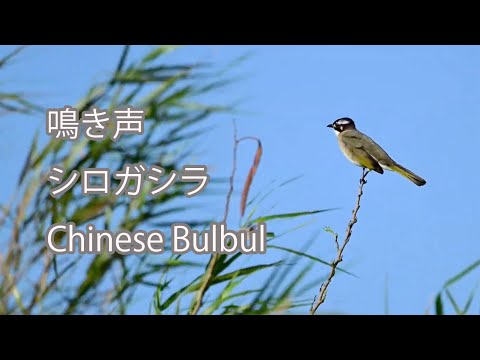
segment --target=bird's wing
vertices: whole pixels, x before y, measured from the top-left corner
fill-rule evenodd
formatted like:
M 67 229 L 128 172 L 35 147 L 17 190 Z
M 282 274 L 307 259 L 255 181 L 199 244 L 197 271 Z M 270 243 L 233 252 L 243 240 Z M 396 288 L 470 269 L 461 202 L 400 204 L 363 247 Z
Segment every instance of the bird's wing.
M 389 166 L 395 163 L 393 159 L 386 153 L 384 149 L 368 136 L 358 131 L 346 131 L 343 133 L 343 137 L 347 143 L 356 148 L 362 149 L 366 152 L 372 157 L 379 163 L 383 165 Z
M 362 148 L 356 148 L 352 149 L 352 151 L 355 155 L 355 157 L 361 166 L 371 170 L 373 170 L 381 174 L 385 173 L 384 172 L 382 167 L 375 158 L 374 158 L 367 152 Z
M 341 139 L 344 143 L 346 147 L 351 149 L 351 151 L 354 155 L 360 166 L 373 170 L 379 173 L 383 174 L 383 169 L 376 159 L 369 152 L 365 147 L 365 139 L 363 134 L 355 132 L 350 131 L 346 131 L 341 134 L 342 135 Z
M 363 148 L 363 142 L 364 138 L 361 136 L 364 135 L 356 131 L 344 131 L 342 134 L 342 140 L 351 147 L 357 148 L 359 149 Z

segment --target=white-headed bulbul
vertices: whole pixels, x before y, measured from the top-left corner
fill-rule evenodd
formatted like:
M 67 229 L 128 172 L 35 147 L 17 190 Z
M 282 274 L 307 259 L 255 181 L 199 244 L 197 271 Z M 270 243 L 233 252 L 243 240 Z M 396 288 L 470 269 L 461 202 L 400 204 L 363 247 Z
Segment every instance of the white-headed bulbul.
M 376 171 L 383 175 L 384 169 L 396 172 L 405 177 L 417 185 L 422 186 L 426 184 L 425 180 L 399 164 L 392 159 L 380 146 L 369 137 L 356 129 L 355 123 L 351 118 L 343 117 L 335 121 L 326 127 L 334 128 L 339 144 L 341 150 L 348 160 L 361 167 Z

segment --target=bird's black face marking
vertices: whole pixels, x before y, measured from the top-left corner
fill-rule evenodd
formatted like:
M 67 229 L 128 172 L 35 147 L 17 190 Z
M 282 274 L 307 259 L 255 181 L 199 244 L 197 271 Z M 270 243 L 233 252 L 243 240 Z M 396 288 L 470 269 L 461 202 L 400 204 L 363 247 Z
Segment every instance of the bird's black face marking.
M 332 124 L 327 126 L 332 128 L 336 131 L 341 132 L 350 129 L 355 129 L 355 125 L 354 121 L 351 118 L 345 117 L 338 119 Z

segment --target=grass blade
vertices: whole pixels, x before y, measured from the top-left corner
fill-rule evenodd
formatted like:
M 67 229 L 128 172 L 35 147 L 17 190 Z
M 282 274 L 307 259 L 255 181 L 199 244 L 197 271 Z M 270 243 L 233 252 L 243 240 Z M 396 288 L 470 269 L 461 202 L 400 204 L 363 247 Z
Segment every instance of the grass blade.
M 462 312 L 460 308 L 452 295 L 448 289 L 445 290 L 446 294 L 455 311 L 457 315 L 462 315 Z
M 443 288 L 445 289 L 449 287 L 453 284 L 461 279 L 469 273 L 476 269 L 476 268 L 480 266 L 480 260 L 477 260 L 472 264 L 455 276 L 448 280 L 445 284 Z
M 287 218 L 291 218 L 310 215 L 330 211 L 335 209 L 325 209 L 323 210 L 310 211 L 302 212 L 288 213 L 265 216 L 264 216 L 251 221 L 250 224 L 252 225 L 256 223 L 266 222 L 267 221 L 276 219 Z
M 478 284 L 477 282 L 477 286 L 474 287 L 470 293 L 464 308 L 463 310 L 463 314 L 467 314 L 468 311 L 472 303 L 473 299 L 475 296 L 476 292 L 478 288 Z
M 288 248 L 274 245 L 269 245 L 266 247 L 276 249 L 288 252 L 299 256 L 308 258 L 309 259 L 320 263 L 329 267 L 331 267 L 331 263 L 328 262 L 321 259 L 305 253 Z M 338 267 L 337 266 L 337 270 L 344 273 L 354 277 L 358 278 L 356 275 Z
M 441 293 L 439 293 L 436 298 L 435 303 L 436 316 L 437 315 L 444 315 L 444 309 L 442 300 L 441 295 Z

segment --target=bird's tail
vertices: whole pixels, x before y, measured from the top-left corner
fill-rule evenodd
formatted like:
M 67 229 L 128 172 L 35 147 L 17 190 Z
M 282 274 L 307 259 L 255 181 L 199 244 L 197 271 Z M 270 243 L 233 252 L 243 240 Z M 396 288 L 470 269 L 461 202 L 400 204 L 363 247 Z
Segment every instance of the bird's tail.
M 414 183 L 418 186 L 422 186 L 426 184 L 426 182 L 424 179 L 397 163 L 394 164 L 394 165 L 390 167 L 392 171 L 396 172 L 405 177 Z

